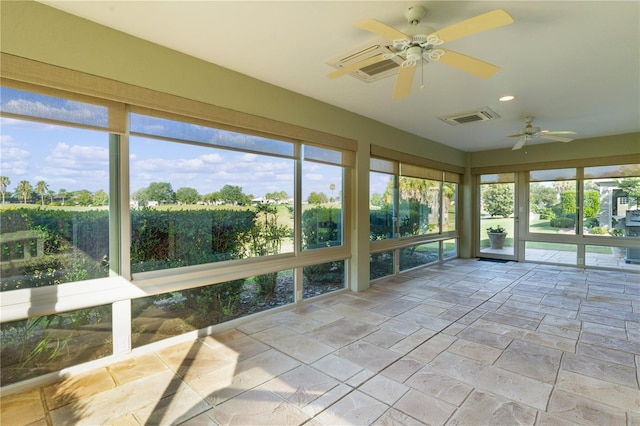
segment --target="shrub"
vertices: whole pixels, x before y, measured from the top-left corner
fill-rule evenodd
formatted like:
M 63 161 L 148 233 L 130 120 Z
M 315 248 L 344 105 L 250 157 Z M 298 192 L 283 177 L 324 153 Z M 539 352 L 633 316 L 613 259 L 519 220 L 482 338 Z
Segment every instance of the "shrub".
M 557 217 L 559 218 L 555 218 L 550 221 L 550 225 L 551 227 L 562 228 L 570 228 L 574 226 L 575 224 L 575 219 L 570 217 Z

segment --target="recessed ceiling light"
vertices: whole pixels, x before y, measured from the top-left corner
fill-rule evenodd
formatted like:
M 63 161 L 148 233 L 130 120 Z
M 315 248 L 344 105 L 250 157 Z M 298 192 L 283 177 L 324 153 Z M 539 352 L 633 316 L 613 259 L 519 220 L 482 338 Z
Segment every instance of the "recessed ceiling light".
M 503 102 L 507 102 L 512 100 L 515 99 L 515 96 L 511 95 L 506 95 L 499 98 L 499 101 Z

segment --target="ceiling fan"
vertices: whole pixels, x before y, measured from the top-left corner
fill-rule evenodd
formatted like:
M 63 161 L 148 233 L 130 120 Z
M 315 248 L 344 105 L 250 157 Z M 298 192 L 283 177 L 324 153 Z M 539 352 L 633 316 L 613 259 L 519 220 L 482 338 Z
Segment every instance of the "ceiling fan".
M 522 148 L 526 142 L 538 137 L 544 139 L 562 142 L 569 142 L 573 140 L 572 138 L 563 137 L 557 135 L 573 135 L 577 133 L 573 131 L 556 131 L 542 130 L 538 127 L 533 127 L 532 124 L 533 117 L 525 117 L 525 127 L 515 134 L 507 136 L 515 139 L 515 137 L 519 138 L 515 145 L 513 146 L 512 150 L 517 150 Z
M 482 78 L 489 78 L 498 71 L 499 67 L 448 49 L 436 48 L 436 46 L 490 29 L 513 23 L 512 17 L 503 10 L 497 9 L 460 22 L 447 27 L 438 31 L 429 26 L 420 24 L 420 20 L 425 16 L 426 10 L 421 6 L 409 7 L 405 15 L 411 26 L 407 34 L 374 19 L 369 19 L 353 23 L 358 27 L 383 37 L 392 43 L 388 46 L 392 53 L 377 55 L 343 67 L 327 75 L 331 79 L 345 75 L 376 63 L 398 56 L 403 59 L 396 82 L 393 97 L 397 99 L 407 97 L 411 91 L 414 76 L 418 63 L 422 64 L 426 61 L 438 61 Z

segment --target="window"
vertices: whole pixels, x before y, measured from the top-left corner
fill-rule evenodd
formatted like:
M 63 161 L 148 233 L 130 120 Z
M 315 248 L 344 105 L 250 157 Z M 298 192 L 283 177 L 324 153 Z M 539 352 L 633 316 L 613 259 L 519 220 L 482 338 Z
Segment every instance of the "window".
M 371 250 L 370 259 L 370 278 L 374 279 L 457 256 L 455 239 L 449 239 L 447 244 L 442 244 L 445 234 L 452 235 L 456 230 L 456 208 L 459 177 L 457 173 L 447 172 L 396 160 L 372 157 L 370 161 L 370 175 L 369 202 Z M 401 157 L 403 155 L 385 151 L 392 156 Z M 372 147 L 372 152 L 380 150 Z
M 3 298 L 1 329 L 3 384 L 8 384 L 218 323 L 345 288 L 347 253 L 345 239 L 350 170 L 355 162 L 355 141 L 287 125 L 247 117 L 251 131 L 202 120 L 201 103 L 193 104 L 194 118 L 33 86 L 27 87 L 45 94 L 21 90 L 28 85 L 7 80 L 8 87 L 1 87 L 2 157 L 0 187 L 2 191 L 0 244 L 1 290 L 12 292 L 12 298 Z M 37 287 L 64 285 L 64 290 Z M 300 142 L 306 134 L 311 143 Z
M 132 272 L 139 272 L 292 252 L 294 163 L 293 159 L 236 151 L 208 146 L 138 137 L 132 137 L 130 141 L 131 234 L 131 258 Z
M 624 237 L 628 235 L 627 222 L 633 211 L 638 209 L 638 205 L 640 194 L 640 164 L 591 167 L 585 167 L 584 172 L 583 199 L 584 204 L 583 215 L 584 231 L 586 235 Z
M 40 117 L 56 123 L 66 121 L 98 127 L 106 125 L 107 108 L 13 89 L 2 88 L 1 124 L 2 164 L 0 182 L 2 201 L 0 208 L 0 252 L 2 291 L 55 285 L 109 276 L 110 251 L 109 222 L 110 183 L 109 174 L 110 136 L 104 132 L 21 119 L 13 117 Z
M 529 232 L 556 234 L 576 234 L 576 227 L 577 223 L 576 216 L 577 207 L 576 180 L 576 168 L 560 169 L 530 171 L 529 176 L 529 207 L 530 213 Z
M 341 246 L 343 242 L 343 180 L 344 168 L 341 153 L 337 151 L 310 146 L 303 146 L 302 177 L 302 237 L 301 246 L 302 250 L 308 250 L 329 247 Z

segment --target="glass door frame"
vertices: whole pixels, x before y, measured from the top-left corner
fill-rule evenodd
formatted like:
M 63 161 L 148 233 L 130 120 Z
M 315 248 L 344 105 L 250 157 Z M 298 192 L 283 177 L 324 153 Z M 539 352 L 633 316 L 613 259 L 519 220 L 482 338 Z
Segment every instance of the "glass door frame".
M 475 256 L 481 258 L 512 261 L 518 261 L 520 250 L 519 238 L 521 225 L 519 220 L 525 210 L 520 200 L 521 188 L 522 186 L 520 173 L 514 172 L 508 173 L 487 173 L 476 175 L 474 186 L 475 190 L 474 209 L 474 238 Z M 491 183 L 482 183 L 482 176 L 487 176 L 490 175 L 512 175 L 514 179 L 496 182 L 494 183 L 507 183 L 513 185 L 513 212 L 508 219 L 511 220 L 512 227 L 506 237 L 512 239 L 512 251 L 506 250 L 499 252 L 495 249 L 492 251 L 487 251 L 481 247 L 481 241 L 486 233 L 486 224 L 482 224 L 481 216 L 482 206 L 482 186 Z

